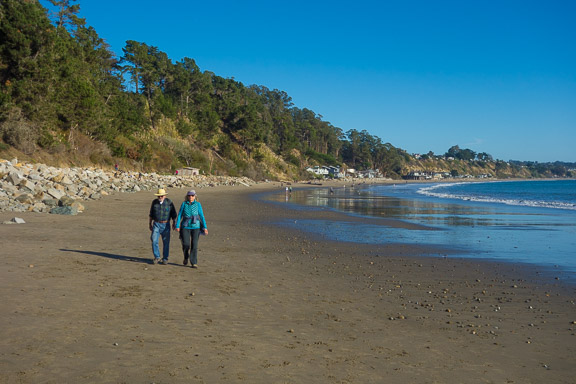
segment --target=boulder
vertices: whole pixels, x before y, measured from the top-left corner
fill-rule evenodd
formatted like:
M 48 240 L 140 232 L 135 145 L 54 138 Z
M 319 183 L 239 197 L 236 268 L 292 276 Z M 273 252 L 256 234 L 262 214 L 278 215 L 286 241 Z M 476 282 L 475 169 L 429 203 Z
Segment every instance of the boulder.
M 46 198 L 42 200 L 42 203 L 49 207 L 55 207 L 59 205 L 59 200 L 51 198 Z
M 18 185 L 23 178 L 22 175 L 16 172 L 10 172 L 6 178 L 6 180 L 10 182 L 13 185 Z
M 45 192 L 49 195 L 58 200 L 62 197 L 64 196 L 64 192 L 54 188 L 50 188 Z
M 34 192 L 35 191 L 35 187 L 34 183 L 27 179 L 22 179 L 18 184 L 22 190 L 22 188 L 29 190 L 30 192 Z
M 64 177 L 64 174 L 60 173 L 53 176 L 51 180 L 56 183 L 60 183 Z
M 77 201 L 75 201 L 69 206 L 71 207 L 75 209 L 76 209 L 77 212 L 80 213 L 84 212 L 85 208 L 84 205 Z
M 19 195 L 14 199 L 14 200 L 22 204 L 27 204 L 29 205 L 34 204 L 35 201 L 34 196 L 28 193 L 23 193 Z
M 75 201 L 76 200 L 68 196 L 62 196 L 59 200 L 59 206 L 71 206 Z
M 50 209 L 49 213 L 53 214 L 68 215 L 77 215 L 78 213 L 77 209 L 73 207 L 69 206 L 63 206 L 61 207 L 55 207 Z

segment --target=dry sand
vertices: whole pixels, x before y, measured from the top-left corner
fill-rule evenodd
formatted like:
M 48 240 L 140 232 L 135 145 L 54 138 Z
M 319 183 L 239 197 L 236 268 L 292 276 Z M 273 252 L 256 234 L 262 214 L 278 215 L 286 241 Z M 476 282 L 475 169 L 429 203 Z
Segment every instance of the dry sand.
M 261 203 L 250 198 L 249 193 L 280 188 L 279 183 L 249 187 L 218 187 L 198 191 L 208 222 L 210 235 L 201 237 L 198 270 L 183 266 L 179 241 L 173 232 L 169 266 L 152 265 L 147 216 L 153 193 L 122 194 L 87 203 L 85 212 L 77 216 L 0 213 L 0 221 L 22 216 L 27 224 L 0 226 L 2 263 L 1 276 L 0 379 L 2 383 L 498 383 L 576 383 L 575 290 L 570 286 L 548 284 L 538 280 L 535 270 L 503 264 L 415 256 L 438 252 L 404 245 L 374 247 L 321 241 L 304 233 L 284 230 L 269 224 L 271 220 L 313 216 L 321 213 L 291 211 L 286 207 Z M 178 209 L 185 191 L 168 190 Z

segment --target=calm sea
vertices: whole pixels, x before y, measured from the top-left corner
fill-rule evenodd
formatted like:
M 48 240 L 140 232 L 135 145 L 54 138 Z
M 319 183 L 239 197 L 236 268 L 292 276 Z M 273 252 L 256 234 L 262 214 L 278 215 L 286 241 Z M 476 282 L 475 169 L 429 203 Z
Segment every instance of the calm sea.
M 459 257 L 484 259 L 541 266 L 546 271 L 551 272 L 572 283 L 576 282 L 576 180 L 557 180 L 550 181 L 479 182 L 459 183 L 400 183 L 393 185 L 359 185 L 330 189 L 294 190 L 289 196 L 282 192 L 266 198 L 297 209 L 318 210 L 335 210 L 351 216 L 378 218 L 392 218 L 420 225 L 428 229 L 411 229 L 395 228 L 372 221 L 368 225 L 343 221 L 309 220 L 286 221 L 278 224 L 314 232 L 332 240 L 375 244 L 408 243 L 455 251 L 442 257 Z

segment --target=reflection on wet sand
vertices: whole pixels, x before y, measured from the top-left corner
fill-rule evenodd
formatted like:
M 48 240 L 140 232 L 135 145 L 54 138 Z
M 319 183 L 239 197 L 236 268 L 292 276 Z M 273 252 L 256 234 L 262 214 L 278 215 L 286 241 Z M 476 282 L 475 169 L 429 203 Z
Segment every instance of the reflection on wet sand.
M 573 251 L 576 246 L 576 223 L 572 212 L 545 212 L 524 207 L 513 207 L 493 204 L 453 203 L 442 199 L 384 196 L 358 188 L 339 188 L 332 192 L 328 188 L 292 191 L 288 203 L 301 209 L 343 212 L 351 219 L 321 219 L 299 220 L 298 225 L 306 227 L 307 231 L 342 241 L 377 244 L 402 243 L 417 244 L 438 247 L 448 247 L 456 251 L 460 257 L 488 258 L 514 262 L 524 262 L 545 265 L 559 265 L 569 271 L 576 272 L 576 258 Z M 415 225 L 401 227 L 389 225 L 390 218 Z M 284 201 L 284 195 L 273 195 L 268 198 L 274 201 Z

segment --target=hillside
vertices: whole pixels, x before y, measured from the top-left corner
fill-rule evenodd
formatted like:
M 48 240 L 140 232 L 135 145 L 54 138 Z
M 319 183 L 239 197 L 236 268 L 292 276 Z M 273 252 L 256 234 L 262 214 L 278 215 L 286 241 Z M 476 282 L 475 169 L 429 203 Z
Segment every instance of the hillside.
M 58 12 L 50 18 L 48 12 L 38 1 L 4 0 L 0 5 L 0 156 L 59 166 L 65 165 L 111 167 L 118 162 L 123 169 L 171 173 L 184 166 L 199 168 L 203 174 L 245 176 L 255 179 L 309 179 L 306 168 L 315 165 L 331 165 L 360 170 L 374 169 L 391 178 L 400 178 L 412 171 L 432 170 L 465 175 L 491 174 L 500 177 L 569 176 L 568 168 L 561 166 L 519 166 L 492 160 L 488 154 L 475 154 L 466 148 L 460 151 L 467 156 L 450 163 L 434 155 L 424 162 L 366 131 L 344 130 L 323 120 L 322 116 L 306 108 L 296 108 L 287 92 L 258 85 L 246 85 L 199 68 L 193 59 L 187 57 L 175 63 L 158 47 L 135 41 L 127 41 L 121 57 L 115 57 L 99 34 L 78 16 L 79 6 L 72 1 L 57 1 Z

